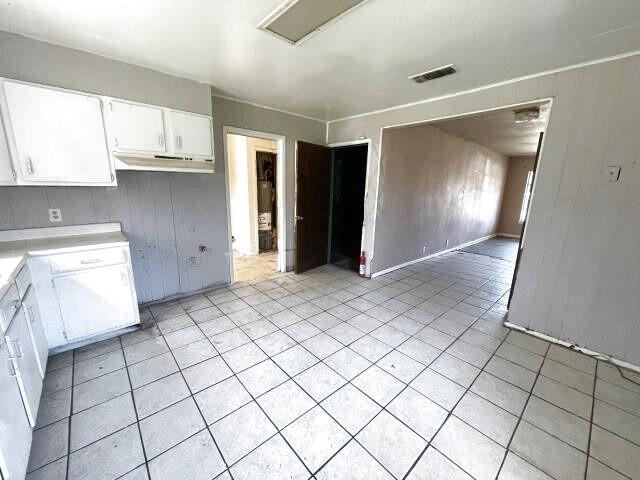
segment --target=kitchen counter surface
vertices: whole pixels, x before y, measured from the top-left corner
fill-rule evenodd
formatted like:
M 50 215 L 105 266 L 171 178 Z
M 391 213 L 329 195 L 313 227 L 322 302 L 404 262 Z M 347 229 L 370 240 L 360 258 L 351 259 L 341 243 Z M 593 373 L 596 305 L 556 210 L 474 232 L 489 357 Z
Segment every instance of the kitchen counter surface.
M 106 232 L 51 236 L 40 238 L 31 238 L 7 241 L 0 241 L 0 297 L 2 297 L 13 281 L 15 277 L 25 263 L 28 256 L 47 255 L 58 253 L 72 252 L 78 250 L 82 250 L 88 247 L 104 245 L 109 247 L 128 244 L 127 239 L 121 231 Z M 59 233 L 65 230 L 55 230 Z

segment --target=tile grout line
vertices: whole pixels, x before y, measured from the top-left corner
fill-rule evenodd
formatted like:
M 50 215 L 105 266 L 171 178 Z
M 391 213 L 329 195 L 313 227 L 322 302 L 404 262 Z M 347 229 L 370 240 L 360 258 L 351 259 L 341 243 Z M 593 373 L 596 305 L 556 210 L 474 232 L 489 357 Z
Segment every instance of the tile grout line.
M 68 423 L 67 455 L 66 458 L 66 469 L 65 478 L 68 480 L 69 478 L 69 473 L 71 453 L 72 418 L 73 415 L 74 397 L 75 362 L 76 352 L 75 350 L 72 351 L 71 376 L 71 390 L 70 394 L 71 396 Z
M 120 337 L 118 337 L 125 365 L 124 369 L 126 370 L 127 378 L 129 385 L 130 390 L 127 392 L 130 396 L 133 407 L 136 420 L 136 425 L 139 439 L 143 454 L 145 469 L 149 478 L 151 478 L 148 463 L 148 458 L 142 435 L 140 424 L 140 419 L 137 407 L 134 396 L 134 390 L 129 371 L 126 365 L 126 359 L 124 354 L 124 350 L 122 346 L 122 341 Z M 141 465 L 137 465 L 132 471 L 139 467 Z M 128 428 L 129 426 L 124 428 Z
M 507 444 L 507 446 L 497 473 L 496 474 L 495 479 L 497 480 L 502 469 L 503 468 L 514 438 L 517 431 L 523 419 L 526 410 L 530 400 L 533 395 L 533 390 L 541 374 L 542 369 L 550 348 L 550 344 L 547 344 L 544 359 L 541 363 L 539 368 L 534 382 L 528 395 L 522 410 L 519 416 L 514 429 Z M 543 471 L 537 466 L 535 467 L 541 471 Z
M 596 387 L 598 379 L 598 368 L 601 360 L 596 360 L 596 364 L 595 368 L 593 384 L 592 395 L 591 413 L 590 417 L 589 430 L 586 453 L 587 458 L 586 461 L 584 476 L 584 480 L 588 480 L 588 470 L 589 464 L 591 457 L 591 446 L 592 436 L 594 421 L 595 408 L 596 394 Z

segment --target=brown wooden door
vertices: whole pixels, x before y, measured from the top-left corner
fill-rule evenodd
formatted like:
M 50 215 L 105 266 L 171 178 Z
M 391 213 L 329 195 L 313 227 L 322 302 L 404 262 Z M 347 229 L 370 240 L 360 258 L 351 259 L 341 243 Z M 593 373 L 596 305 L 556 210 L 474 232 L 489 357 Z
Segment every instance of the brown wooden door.
M 297 142 L 296 179 L 296 256 L 295 273 L 301 273 L 327 263 L 330 193 L 331 159 L 331 149 L 327 147 L 303 142 Z

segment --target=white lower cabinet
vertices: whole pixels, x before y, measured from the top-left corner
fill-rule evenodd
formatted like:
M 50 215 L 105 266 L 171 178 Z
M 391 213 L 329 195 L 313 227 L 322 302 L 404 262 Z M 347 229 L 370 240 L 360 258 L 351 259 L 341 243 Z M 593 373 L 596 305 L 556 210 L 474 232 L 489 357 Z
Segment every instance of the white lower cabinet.
M 43 377 L 40 371 L 35 348 L 31 336 L 27 318 L 24 312 L 24 308 L 20 308 L 16 314 L 9 328 L 5 333 L 5 338 L 9 352 L 13 358 L 16 374 L 16 378 L 23 399 L 26 412 L 32 427 L 35 426 L 38 409 L 43 383 Z
M 21 480 L 25 478 L 27 468 L 32 437 L 32 430 L 24 408 L 20 390 L 16 381 L 17 367 L 9 351 L 4 338 L 0 334 L 0 467 L 1 477 L 5 480 Z
M 131 295 L 132 285 L 129 276 L 129 267 L 125 264 L 91 268 L 55 276 L 53 281 L 58 299 L 67 340 L 71 342 L 98 334 L 128 326 L 137 321 L 137 305 Z
M 38 368 L 43 378 L 45 377 L 48 354 L 48 346 L 43 323 L 34 287 L 30 286 L 22 302 L 23 308 L 28 321 L 29 331 L 36 355 L 36 359 L 38 363 Z

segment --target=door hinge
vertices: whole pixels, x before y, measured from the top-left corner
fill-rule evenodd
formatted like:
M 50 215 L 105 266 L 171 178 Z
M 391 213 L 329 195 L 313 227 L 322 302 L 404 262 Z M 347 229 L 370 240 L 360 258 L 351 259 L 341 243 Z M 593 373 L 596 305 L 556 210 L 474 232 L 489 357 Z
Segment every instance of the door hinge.
M 14 181 L 17 180 L 17 174 L 15 170 L 12 170 L 12 177 Z
M 114 173 L 110 173 L 111 182 L 114 182 L 115 181 L 115 177 Z

